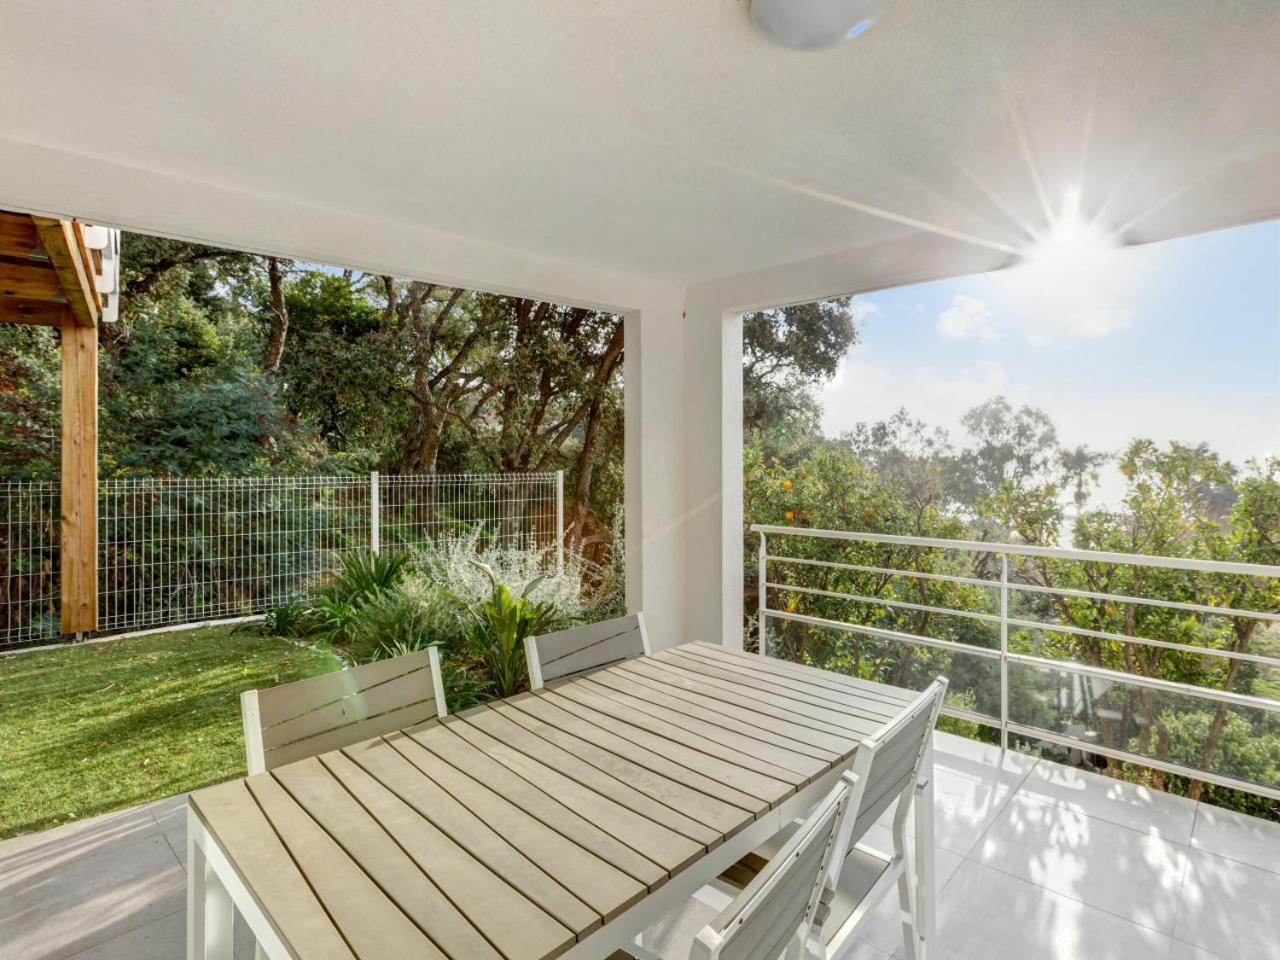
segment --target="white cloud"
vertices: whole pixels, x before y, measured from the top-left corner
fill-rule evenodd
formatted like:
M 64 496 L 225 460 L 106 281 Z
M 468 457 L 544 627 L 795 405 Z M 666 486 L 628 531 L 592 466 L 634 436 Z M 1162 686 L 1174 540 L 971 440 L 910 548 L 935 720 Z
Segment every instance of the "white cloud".
M 879 305 L 873 301 L 854 299 L 851 304 L 850 310 L 852 318 L 856 323 L 860 323 L 873 315 L 880 314 L 881 310 Z
M 955 294 L 952 299 L 951 306 L 939 315 L 937 323 L 937 331 L 944 340 L 964 340 L 968 339 L 989 340 L 997 339 L 999 335 L 994 325 L 994 313 L 983 299 L 963 294 Z

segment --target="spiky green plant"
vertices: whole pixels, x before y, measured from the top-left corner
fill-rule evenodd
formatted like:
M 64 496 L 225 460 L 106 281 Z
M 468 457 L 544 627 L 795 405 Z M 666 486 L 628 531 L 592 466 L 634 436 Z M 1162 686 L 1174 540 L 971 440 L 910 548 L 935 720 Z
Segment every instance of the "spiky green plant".
M 473 559 L 473 564 L 485 574 L 490 586 L 489 596 L 477 603 L 469 604 L 459 600 L 467 615 L 466 635 L 471 654 L 484 665 L 499 698 L 512 696 L 528 685 L 524 647 L 525 638 L 538 634 L 555 621 L 558 611 L 554 602 L 533 600 L 532 595 L 543 579 L 540 575 L 527 582 L 517 595 L 502 581 L 488 564 Z

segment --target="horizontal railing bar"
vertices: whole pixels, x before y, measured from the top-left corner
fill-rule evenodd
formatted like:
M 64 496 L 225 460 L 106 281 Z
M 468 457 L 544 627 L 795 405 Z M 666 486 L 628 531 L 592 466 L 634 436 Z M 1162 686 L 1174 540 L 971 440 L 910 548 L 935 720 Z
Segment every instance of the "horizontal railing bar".
M 974 711 L 949 706 L 944 703 L 941 712 L 954 718 L 978 723 L 998 729 L 1000 724 L 998 718 L 991 717 Z
M 1007 725 L 1010 732 L 1029 738 L 1043 740 L 1071 749 L 1076 749 L 1154 769 L 1195 780 L 1200 780 L 1224 787 L 1265 796 L 1271 799 L 1280 800 L 1280 789 L 1229 776 L 1187 767 L 1177 763 L 1141 755 L 1049 731 L 1012 722 Z
M 899 632 L 865 625 L 854 624 L 801 614 L 768 608 L 762 611 L 766 615 L 808 624 L 851 632 L 866 634 L 875 637 L 942 649 L 949 649 L 997 660 L 1002 656 L 998 649 L 984 648 L 936 638 Z
M 1071 588 L 1054 587 L 1010 581 L 1009 588 L 1016 591 L 1109 601 L 1125 604 L 1135 604 L 1203 613 L 1215 616 L 1245 618 L 1280 622 L 1280 613 L 1263 612 L 1193 603 L 1088 591 Z
M 1224 659 L 1258 663 L 1267 666 L 1280 667 L 1280 658 L 1270 657 L 1266 655 L 1224 650 L 1133 635 L 1128 635 L 1061 624 L 1051 624 L 1039 621 L 1009 618 L 1008 623 L 1012 626 L 1052 633 L 1062 633 L 1124 643 L 1130 643 L 1216 657 Z
M 765 559 L 780 562 L 785 562 L 836 569 L 841 569 L 859 572 L 888 574 L 888 575 L 947 582 L 984 587 L 999 588 L 1000 582 L 977 578 L 897 569 L 800 558 L 769 555 Z
M 754 523 L 750 528 L 752 532 L 779 535 L 925 547 L 951 550 L 1039 557 L 1101 563 L 1106 563 L 1257 577 L 1280 578 L 1280 566 L 1186 558 L 1177 558 L 1102 551 L 1077 550 L 1002 543 L 828 530 L 817 528 L 800 528 Z
M 1027 654 L 1010 652 L 1006 655 L 1009 661 L 1039 668 L 1098 677 L 1116 682 L 1142 686 L 1167 692 L 1229 703 L 1243 707 L 1260 709 L 1271 712 L 1280 712 L 1280 701 L 1206 687 L 1192 685 L 1084 664 L 1074 661 L 1060 661 Z
M 770 581 L 766 583 L 766 588 L 770 588 L 847 600 L 874 605 L 879 605 L 977 620 L 988 622 L 1000 622 L 1001 618 L 997 615 L 939 607 L 905 601 L 888 600 L 860 595 L 778 583 Z
M 1009 661 L 1036 667 L 1109 679 L 1119 682 L 1149 687 L 1183 695 L 1208 699 L 1280 713 L 1280 701 L 1129 673 L 1080 663 L 1076 661 L 1062 661 L 1009 651 L 1006 655 Z M 1003 655 L 998 649 L 978 647 L 952 641 L 855 624 L 791 612 L 770 609 L 763 611 L 769 616 L 912 644 L 941 649 L 947 649 L 997 660 Z

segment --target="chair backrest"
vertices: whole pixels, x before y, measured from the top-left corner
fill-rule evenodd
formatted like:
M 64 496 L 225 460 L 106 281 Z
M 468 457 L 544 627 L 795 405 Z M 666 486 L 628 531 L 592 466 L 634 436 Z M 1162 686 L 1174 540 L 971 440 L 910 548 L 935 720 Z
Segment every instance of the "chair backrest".
M 536 690 L 553 681 L 567 678 L 650 652 L 643 613 L 638 613 L 543 636 L 526 638 L 525 645 L 531 688 Z
M 845 850 L 857 843 L 893 801 L 914 788 L 948 685 L 947 677 L 939 677 L 932 682 L 908 707 L 860 744 L 852 769 L 857 778 L 856 815 L 850 819 L 851 833 L 841 841 Z
M 826 900 L 833 885 L 833 867 L 842 857 L 838 845 L 845 821 L 851 812 L 857 783 L 854 775 L 847 772 L 771 860 L 712 922 L 698 933 L 691 947 L 690 960 L 776 960 L 795 943 L 806 943 L 821 900 Z
M 243 692 L 241 701 L 248 770 L 252 774 L 387 733 L 445 717 L 446 709 L 438 652 L 434 646 L 421 651 L 270 688 Z

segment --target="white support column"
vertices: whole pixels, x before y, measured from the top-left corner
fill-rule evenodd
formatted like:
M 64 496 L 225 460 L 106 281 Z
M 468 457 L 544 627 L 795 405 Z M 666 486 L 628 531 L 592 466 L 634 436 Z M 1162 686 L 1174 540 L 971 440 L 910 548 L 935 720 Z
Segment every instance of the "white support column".
M 700 578 L 686 575 L 685 539 L 688 534 L 684 489 L 685 423 L 688 413 L 685 397 L 685 359 L 680 348 L 683 338 L 683 292 L 674 288 L 655 290 L 638 310 L 625 315 L 624 387 L 625 391 L 625 498 L 626 590 L 628 611 L 644 611 L 649 638 L 656 650 L 691 640 L 685 630 L 686 593 L 701 590 Z
M 686 598 L 687 638 L 721 643 L 733 649 L 742 649 L 744 604 L 744 546 L 742 484 L 742 314 L 725 308 L 713 297 L 690 292 L 684 336 L 686 369 L 685 440 L 687 533 L 685 562 L 692 578 Z

